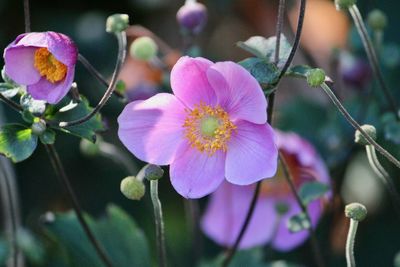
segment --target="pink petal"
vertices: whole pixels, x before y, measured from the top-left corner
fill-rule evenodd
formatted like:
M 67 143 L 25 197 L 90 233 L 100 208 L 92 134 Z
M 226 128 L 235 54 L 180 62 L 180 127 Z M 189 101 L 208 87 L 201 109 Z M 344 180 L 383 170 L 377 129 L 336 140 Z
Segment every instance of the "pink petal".
M 171 86 L 174 93 L 184 104 L 191 108 L 196 105 L 202 102 L 206 104 L 210 104 L 212 105 L 216 103 L 215 93 L 208 81 L 206 74 L 207 69 L 214 63 L 203 58 L 191 58 L 186 56 L 180 58 L 171 71 Z
M 170 170 L 170 176 L 172 184 L 176 191 L 184 197 L 187 198 L 200 198 L 215 191 L 224 179 L 224 171 L 225 153 L 218 151 L 214 155 L 210 156 L 206 153 L 199 152 L 196 148 L 191 147 L 187 142 L 183 142 L 177 152 L 179 156 L 175 161 L 171 163 Z
M 41 76 L 34 66 L 34 54 L 37 47 L 10 47 L 5 50 L 4 56 L 5 64 L 5 71 L 8 76 L 17 83 L 24 85 L 28 85 L 36 83 L 40 80 Z
M 259 84 L 254 77 L 241 66 L 233 62 L 219 62 L 211 66 L 207 71 L 207 75 L 210 83 L 214 89 L 218 99 L 218 103 L 228 112 L 232 120 L 244 120 L 255 123 L 260 124 L 266 123 L 267 117 L 266 113 L 267 103 L 263 92 Z
M 146 100 L 140 100 L 132 102 L 126 106 L 118 118 L 119 127 L 118 132 L 119 137 L 123 144 L 139 159 L 153 164 L 164 165 L 170 164 L 175 158 L 177 148 L 184 138 L 183 127 L 182 127 L 185 117 L 184 107 L 178 99 L 174 95 L 165 93 L 160 93 Z
M 228 146 L 225 169 L 226 179 L 233 184 L 242 185 L 248 185 L 261 180 L 275 175 L 277 168 L 277 160 L 278 152 L 274 142 L 274 133 L 272 128 L 267 124 L 255 124 L 245 121 L 239 121 L 235 123 L 238 131 L 233 133 L 229 142 Z
M 45 77 L 42 77 L 37 83 L 27 86 L 27 89 L 34 99 L 40 100 L 44 100 L 49 103 L 52 104 L 58 103 L 69 91 L 73 82 L 75 70 L 74 67 L 70 67 L 67 71 L 66 77 L 61 81 L 56 83 L 52 83 L 48 81 Z
M 253 194 L 255 186 L 237 186 L 224 182 L 212 196 L 202 219 L 201 226 L 206 235 L 217 243 L 223 246 L 232 246 L 234 243 L 244 222 Z M 267 243 L 273 236 L 277 218 L 273 201 L 262 197 L 258 199 L 252 218 L 248 227 L 239 246 L 240 249 L 245 249 Z

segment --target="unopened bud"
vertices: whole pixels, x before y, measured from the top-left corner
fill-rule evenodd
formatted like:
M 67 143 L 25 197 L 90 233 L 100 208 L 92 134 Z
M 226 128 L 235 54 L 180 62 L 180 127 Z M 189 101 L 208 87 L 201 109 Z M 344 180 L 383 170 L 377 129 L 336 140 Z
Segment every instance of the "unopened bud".
M 325 81 L 325 71 L 319 68 L 314 68 L 316 69 L 309 70 L 307 73 L 307 82 L 310 87 L 318 87 L 322 85 Z
M 368 16 L 367 21 L 369 25 L 372 29 L 376 31 L 380 31 L 384 29 L 386 27 L 387 23 L 387 16 L 381 10 L 375 9 L 369 13 Z
M 359 203 L 352 203 L 345 206 L 345 216 L 352 219 L 360 222 L 361 221 L 365 219 L 367 215 L 367 210 L 365 206 Z
M 177 11 L 177 20 L 182 29 L 190 33 L 197 34 L 201 32 L 205 25 L 207 21 L 207 11 L 206 7 L 202 4 L 194 1 L 188 1 Z
M 164 170 L 160 167 L 156 165 L 150 164 L 145 167 L 144 175 L 146 179 L 151 180 L 158 180 L 162 178 L 164 173 Z
M 145 192 L 145 186 L 143 182 L 143 181 L 138 180 L 135 176 L 128 176 L 122 180 L 120 185 L 120 189 L 124 196 L 132 200 L 139 200 L 144 196 Z
M 374 140 L 376 140 L 377 135 L 376 134 L 376 129 L 375 127 L 371 125 L 365 124 L 366 125 L 362 125 L 361 128 L 364 132 Z M 368 145 L 369 143 L 368 141 L 359 130 L 356 130 L 355 135 L 355 143 L 363 145 Z
M 355 4 L 356 4 L 357 1 L 355 0 L 335 0 L 336 9 L 339 10 L 346 10 L 348 9 Z
M 156 56 L 158 51 L 158 47 L 157 45 L 152 38 L 145 36 L 137 38 L 133 41 L 130 47 L 130 55 L 134 58 L 147 61 L 152 59 Z
M 129 16 L 126 14 L 115 14 L 108 17 L 106 23 L 106 31 L 110 33 L 118 33 L 123 31 L 127 29 L 129 25 Z
M 46 130 L 46 122 L 43 120 L 39 118 L 35 118 L 33 124 L 31 126 L 32 134 L 39 136 L 43 134 Z

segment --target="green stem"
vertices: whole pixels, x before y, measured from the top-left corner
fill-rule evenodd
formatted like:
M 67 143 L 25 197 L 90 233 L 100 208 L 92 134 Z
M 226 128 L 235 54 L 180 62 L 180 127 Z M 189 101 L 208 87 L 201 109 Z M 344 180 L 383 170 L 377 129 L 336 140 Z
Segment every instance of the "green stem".
M 162 210 L 161 203 L 158 196 L 158 180 L 151 180 L 150 183 L 151 199 L 153 204 L 155 220 L 156 232 L 157 245 L 157 249 L 159 261 L 159 266 L 164 267 L 168 266 L 167 265 L 166 252 L 165 242 L 164 227 Z
M 355 262 L 354 253 L 354 246 L 356 234 L 358 226 L 358 221 L 353 219 L 350 219 L 350 224 L 349 231 L 347 236 L 346 247 L 346 253 L 347 267 L 354 267 L 356 266 Z
M 24 0 L 24 16 L 25 28 L 25 32 L 27 33 L 31 31 L 31 27 L 30 14 L 30 9 L 29 0 Z
M 15 110 L 19 112 L 22 112 L 23 110 L 23 108 L 19 105 L 11 100 L 5 97 L 4 95 L 0 93 L 0 100 L 2 101 Z
M 284 18 L 285 4 L 285 0 L 280 0 L 279 2 L 278 11 L 278 15 L 276 27 L 276 38 L 275 57 L 275 63 L 276 65 L 279 61 L 280 46 L 281 36 L 283 25 Z

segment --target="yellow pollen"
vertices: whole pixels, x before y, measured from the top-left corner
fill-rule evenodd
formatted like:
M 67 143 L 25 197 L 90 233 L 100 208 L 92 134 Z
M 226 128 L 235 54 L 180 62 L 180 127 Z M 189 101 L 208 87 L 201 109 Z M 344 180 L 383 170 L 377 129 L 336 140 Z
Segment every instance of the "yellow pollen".
M 50 52 L 47 48 L 40 48 L 35 51 L 34 58 L 34 66 L 39 72 L 41 76 L 46 77 L 46 79 L 52 83 L 60 82 L 66 76 L 67 70 L 67 66 L 62 63 L 55 58 Z
M 227 151 L 227 143 L 230 139 L 232 131 L 236 129 L 236 126 L 230 121 L 228 113 L 226 112 L 219 106 L 213 107 L 201 103 L 195 106 L 193 110 L 185 110 L 188 114 L 183 125 L 185 129 L 185 136 L 189 141 L 192 147 L 196 148 L 201 152 L 205 152 L 212 156 L 217 150 Z

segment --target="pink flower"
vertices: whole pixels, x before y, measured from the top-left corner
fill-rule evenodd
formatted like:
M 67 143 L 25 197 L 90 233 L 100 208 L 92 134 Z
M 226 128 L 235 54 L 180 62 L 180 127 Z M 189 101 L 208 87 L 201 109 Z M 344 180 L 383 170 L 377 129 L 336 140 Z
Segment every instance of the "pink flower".
M 75 66 L 78 52 L 76 46 L 70 38 L 60 33 L 50 32 L 34 32 L 19 35 L 4 51 L 5 69 L 6 74 L 13 80 L 19 84 L 27 86 L 27 89 L 34 99 L 44 100 L 52 104 L 59 102 L 68 92 L 74 79 Z
M 233 62 L 223 62 L 215 63 L 203 58 L 182 57 L 173 68 L 171 74 L 171 84 L 174 94 L 161 93 L 143 101 L 135 101 L 127 105 L 118 119 L 119 125 L 118 135 L 121 141 L 135 156 L 144 161 L 159 165 L 170 165 L 170 176 L 172 184 L 178 193 L 187 198 L 200 198 L 216 190 L 224 179 L 233 184 L 248 185 L 274 175 L 277 167 L 277 149 L 274 142 L 273 130 L 266 122 L 266 100 L 258 83 L 245 69 Z
M 302 244 L 308 237 L 308 231 L 301 231 L 294 234 L 287 229 L 287 223 L 290 217 L 301 212 L 300 208 L 288 186 L 282 172 L 278 170 L 277 176 L 262 182 L 261 193 L 256 205 L 254 213 L 246 232 L 239 246 L 242 249 L 265 244 L 270 242 L 275 249 L 282 251 L 288 251 Z M 255 186 L 237 186 L 224 182 L 212 196 L 202 219 L 202 228 L 206 235 L 219 244 L 225 246 L 232 246 L 235 241 L 242 226 L 254 192 Z M 287 163 L 294 180 L 297 190 L 307 181 L 318 181 L 323 183 L 330 184 L 329 175 L 321 159 L 309 143 L 295 134 L 276 132 L 278 146 Z M 308 207 L 308 213 L 311 218 L 312 227 L 315 227 L 321 215 L 323 201 L 319 199 L 310 203 Z M 288 208 L 287 212 L 280 216 L 277 211 L 277 205 L 284 205 Z M 326 197 L 331 196 L 328 192 Z

